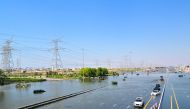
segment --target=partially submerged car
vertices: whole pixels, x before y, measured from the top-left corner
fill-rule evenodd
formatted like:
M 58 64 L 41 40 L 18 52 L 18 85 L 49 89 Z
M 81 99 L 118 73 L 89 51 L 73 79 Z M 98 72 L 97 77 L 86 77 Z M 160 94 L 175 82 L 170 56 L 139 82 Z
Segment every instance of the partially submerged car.
M 144 106 L 144 102 L 142 97 L 137 97 L 135 101 L 134 102 L 134 107 L 143 107 Z
M 151 92 L 151 96 L 156 96 L 161 94 L 161 91 L 157 89 L 155 89 Z
M 162 86 L 160 84 L 156 84 L 156 87 L 160 88 Z

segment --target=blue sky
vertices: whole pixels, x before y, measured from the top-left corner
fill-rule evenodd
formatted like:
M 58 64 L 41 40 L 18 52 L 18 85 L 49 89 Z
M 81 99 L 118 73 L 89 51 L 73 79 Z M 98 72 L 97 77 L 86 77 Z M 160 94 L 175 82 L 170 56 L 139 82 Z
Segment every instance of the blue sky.
M 164 66 L 177 65 L 183 65 L 190 64 L 190 60 L 189 56 L 190 52 L 190 42 L 189 44 L 190 36 L 190 6 L 190 0 L 26 0 L 0 0 L 0 46 L 3 45 L 6 39 L 12 39 L 14 48 L 13 55 L 15 61 L 19 56 L 23 67 L 50 67 L 52 64 L 52 53 L 51 49 L 53 45 L 51 41 L 54 39 L 59 39 L 63 42 L 59 45 L 65 49 L 60 53 L 65 67 L 78 67 L 82 66 L 82 54 L 81 49 L 85 47 L 85 66 L 108 66 L 108 63 L 111 63 L 112 67 L 122 67 L 125 63 L 129 66 L 154 65 Z

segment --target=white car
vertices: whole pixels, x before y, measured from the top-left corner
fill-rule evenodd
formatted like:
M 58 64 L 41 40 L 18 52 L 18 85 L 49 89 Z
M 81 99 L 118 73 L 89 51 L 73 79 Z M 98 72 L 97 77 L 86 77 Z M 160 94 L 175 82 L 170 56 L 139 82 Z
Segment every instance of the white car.
M 142 98 L 143 97 L 137 97 L 135 101 L 134 102 L 134 107 L 143 107 L 144 106 L 144 102 Z
M 152 91 L 151 96 L 156 96 L 161 94 L 160 90 L 153 90 L 153 93 Z

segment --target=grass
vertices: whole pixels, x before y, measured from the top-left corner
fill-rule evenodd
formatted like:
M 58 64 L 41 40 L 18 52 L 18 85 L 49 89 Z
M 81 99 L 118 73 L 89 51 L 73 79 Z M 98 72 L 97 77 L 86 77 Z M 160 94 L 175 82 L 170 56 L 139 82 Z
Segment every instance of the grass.
M 81 76 L 77 74 L 51 74 L 46 77 L 50 78 L 61 79 L 77 79 L 81 78 Z
M 8 83 L 21 82 L 41 82 L 46 81 L 46 79 L 42 79 L 30 78 L 8 78 L 8 80 L 7 78 L 5 82 Z

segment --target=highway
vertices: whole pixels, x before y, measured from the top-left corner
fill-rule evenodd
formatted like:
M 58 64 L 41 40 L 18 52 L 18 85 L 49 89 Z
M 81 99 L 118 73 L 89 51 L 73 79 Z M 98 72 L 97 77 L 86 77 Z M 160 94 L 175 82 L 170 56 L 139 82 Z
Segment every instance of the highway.
M 70 98 L 69 99 L 50 104 L 46 106 L 41 107 L 38 109 L 46 109 L 59 108 L 63 107 L 65 109 L 82 109 L 86 108 L 97 109 L 134 109 L 133 105 L 133 101 L 134 101 L 136 97 L 141 96 L 144 98 L 145 104 L 143 109 L 149 109 L 155 104 L 159 105 L 160 101 L 162 101 L 159 109 L 189 109 L 190 105 L 190 75 L 186 74 L 184 74 L 185 76 L 181 78 L 177 76 L 180 74 L 162 74 L 158 74 L 148 75 L 144 74 L 139 76 L 133 75 L 129 75 L 126 81 L 122 80 L 123 76 L 110 78 L 106 81 L 103 81 L 110 84 L 107 87 L 94 91 Z M 161 83 L 161 91 L 164 92 L 162 95 L 156 97 L 154 96 L 150 96 L 150 93 L 157 83 Z M 113 86 L 109 83 L 113 80 L 118 80 L 119 84 L 117 86 Z M 165 82 L 158 82 L 157 80 L 159 79 L 160 75 L 163 75 L 165 79 Z
M 166 85 L 166 89 L 163 99 L 163 103 L 162 101 L 161 108 L 159 109 L 189 109 L 190 105 L 190 79 L 190 75 L 186 74 L 185 75 L 185 76 L 180 78 L 180 77 L 177 76 L 180 74 L 169 74 L 167 80 Z
M 132 75 L 128 75 L 127 81 L 123 81 L 123 76 L 110 78 L 108 79 L 108 83 L 111 83 L 112 80 L 117 80 L 119 84 L 116 86 L 112 86 L 111 84 L 106 87 L 96 91 L 88 93 L 78 96 L 65 100 L 55 103 L 42 107 L 38 108 L 41 109 L 46 109 L 59 108 L 63 107 L 65 109 L 134 109 L 133 104 L 134 100 L 139 96 L 143 97 L 144 101 L 145 101 L 145 105 L 143 109 L 149 109 L 155 104 L 159 104 L 160 99 L 161 95 L 156 97 L 150 95 L 150 94 L 157 83 L 160 83 L 156 80 L 158 80 L 162 74 L 158 73 L 160 74 L 146 75 L 148 74 L 142 74 L 139 76 L 135 75 L 137 74 Z M 163 87 L 164 83 L 161 84 L 161 89 L 163 89 Z

